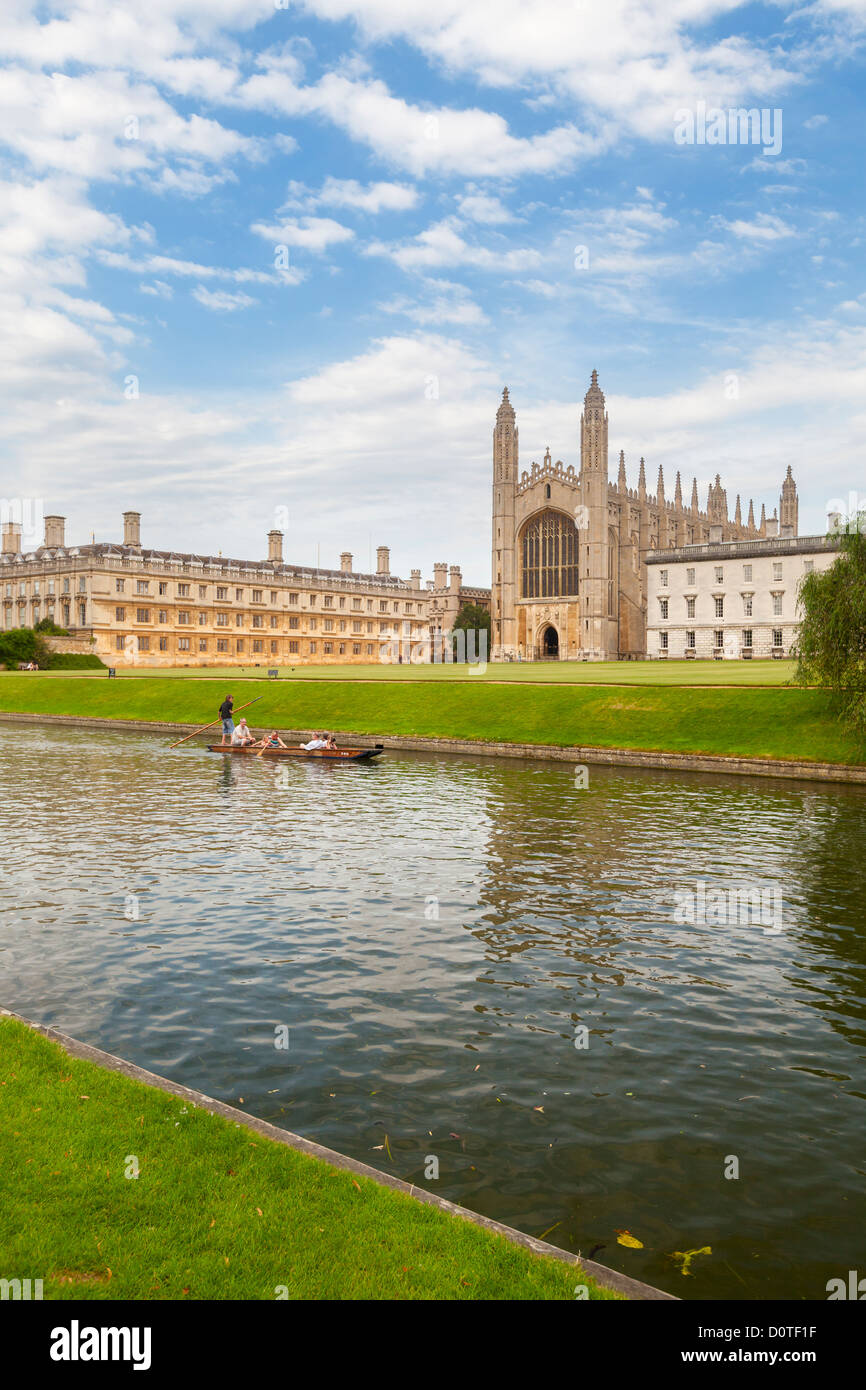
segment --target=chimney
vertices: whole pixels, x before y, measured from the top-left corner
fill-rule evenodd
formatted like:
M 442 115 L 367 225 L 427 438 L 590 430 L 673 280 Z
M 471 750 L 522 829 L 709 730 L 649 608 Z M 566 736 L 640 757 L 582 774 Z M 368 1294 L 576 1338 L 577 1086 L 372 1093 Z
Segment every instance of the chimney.
M 124 545 L 128 547 L 140 549 L 140 520 L 141 514 L 134 511 L 128 511 L 123 513 L 124 528 Z
M 433 586 L 435 590 L 444 590 L 446 587 L 446 576 L 448 568 L 446 562 L 436 562 L 434 565 L 434 584 Z
M 450 582 L 449 586 L 451 591 L 455 593 L 460 593 L 462 580 L 460 567 L 457 564 L 450 566 Z
M 283 563 L 283 532 L 278 529 L 273 529 L 268 532 L 268 558 L 269 562 L 277 564 Z
M 341 572 L 348 574 L 352 573 L 353 561 L 353 556 L 351 552 L 343 551 L 340 556 L 340 562 Z
M 721 543 L 723 538 L 723 528 L 720 523 L 716 523 L 709 526 L 709 542 L 712 544 Z
M 411 569 L 410 576 L 412 589 L 417 591 L 422 589 L 421 574 L 421 569 Z
M 780 534 L 782 538 L 793 538 L 795 534 L 793 523 L 786 523 L 780 526 Z
M 779 532 L 779 523 L 778 519 L 775 515 L 771 518 L 766 518 L 766 529 L 765 533 L 767 538 L 774 538 L 778 536 Z
M 386 575 L 390 575 L 390 567 L 389 548 L 385 546 L 379 546 L 377 549 L 377 574 Z
M 65 517 L 54 515 L 44 517 L 44 546 L 48 548 L 59 547 L 65 547 Z
M 22 532 L 20 523 L 12 521 L 3 522 L 2 535 L 2 549 L 0 553 L 14 555 L 20 552 Z

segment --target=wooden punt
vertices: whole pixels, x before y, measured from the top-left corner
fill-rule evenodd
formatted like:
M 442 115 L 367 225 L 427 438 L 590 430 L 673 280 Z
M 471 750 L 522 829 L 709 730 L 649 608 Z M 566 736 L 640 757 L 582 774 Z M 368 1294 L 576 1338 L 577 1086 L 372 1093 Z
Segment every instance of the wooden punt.
M 297 758 L 335 762 L 355 762 L 368 761 L 380 755 L 384 750 L 384 745 L 378 744 L 371 748 L 348 748 L 308 750 L 290 747 L 286 748 L 275 747 L 262 750 L 253 746 L 227 745 L 208 745 L 208 750 L 218 753 L 231 754 L 246 754 L 254 756 L 260 754 L 266 758 Z

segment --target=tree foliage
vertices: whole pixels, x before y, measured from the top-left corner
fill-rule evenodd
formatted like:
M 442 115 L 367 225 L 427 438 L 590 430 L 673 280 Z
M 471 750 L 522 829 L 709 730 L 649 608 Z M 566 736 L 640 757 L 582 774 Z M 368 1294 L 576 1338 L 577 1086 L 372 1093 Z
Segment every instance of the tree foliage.
M 453 634 L 459 631 L 476 633 L 474 651 L 476 655 L 489 650 L 491 627 L 491 619 L 489 611 L 480 605 L 468 603 L 461 607 L 452 627 L 452 644 L 457 654 L 457 643 Z M 482 647 L 481 632 L 486 633 L 486 646 Z
M 833 564 L 823 572 L 814 571 L 804 576 L 798 591 L 802 617 L 793 653 L 799 661 L 795 678 L 798 684 L 823 686 L 830 690 L 841 718 L 861 734 L 866 735 L 866 513 L 861 513 L 839 534 L 840 552 Z
M 12 670 L 19 664 L 34 661 L 42 669 L 48 668 L 50 653 L 42 637 L 30 628 L 19 628 L 0 632 L 0 661 Z

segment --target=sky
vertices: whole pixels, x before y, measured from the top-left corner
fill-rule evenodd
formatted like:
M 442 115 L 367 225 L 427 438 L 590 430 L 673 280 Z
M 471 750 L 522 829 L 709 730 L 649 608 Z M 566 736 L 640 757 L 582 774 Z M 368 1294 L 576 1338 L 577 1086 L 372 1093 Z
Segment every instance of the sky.
M 580 406 L 594 367 L 608 400 L 611 478 L 623 449 L 631 487 L 643 454 L 651 492 L 661 465 L 669 498 L 679 469 L 686 497 L 721 473 L 732 511 L 737 492 L 773 511 L 789 463 L 800 489 L 800 533 L 822 533 L 829 505 L 866 498 L 866 307 L 863 151 L 866 0 L 738 4 L 730 0 L 260 0 L 152 0 L 134 7 L 101 0 L 4 0 L 0 22 L 0 496 L 67 516 L 67 542 L 122 539 L 122 511 L 140 510 L 144 546 L 265 559 L 270 528 L 284 529 L 286 560 L 337 568 L 343 549 L 366 571 L 379 545 L 390 545 L 392 572 L 459 563 L 466 583 L 489 584 L 492 427 L 505 384 L 517 413 L 522 468 L 545 454 L 578 466 Z M 740 107 L 765 112 L 756 142 L 725 117 Z

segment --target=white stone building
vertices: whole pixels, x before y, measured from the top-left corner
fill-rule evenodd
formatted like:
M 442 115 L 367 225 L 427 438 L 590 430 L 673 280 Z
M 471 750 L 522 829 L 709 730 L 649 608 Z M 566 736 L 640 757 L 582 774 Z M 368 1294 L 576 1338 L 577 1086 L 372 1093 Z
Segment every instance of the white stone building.
M 778 521 L 767 521 L 767 537 L 723 542 L 717 533 L 709 541 L 673 549 L 648 551 L 644 556 L 648 573 L 647 656 L 651 659 L 713 658 L 724 659 L 788 657 L 797 630 L 799 584 L 807 572 L 827 569 L 838 555 L 838 543 L 823 536 L 777 536 Z

